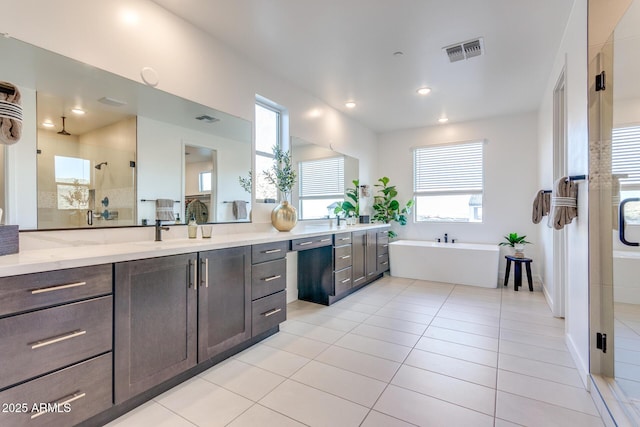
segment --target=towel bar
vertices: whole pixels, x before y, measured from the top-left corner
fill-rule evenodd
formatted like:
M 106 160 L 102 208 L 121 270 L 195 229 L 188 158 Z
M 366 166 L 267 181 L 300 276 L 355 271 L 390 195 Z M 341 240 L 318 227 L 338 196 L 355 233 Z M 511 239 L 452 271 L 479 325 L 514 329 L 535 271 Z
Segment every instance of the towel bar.
M 144 202 L 154 202 L 157 200 L 155 199 L 142 199 L 139 201 Z M 173 201 L 176 203 L 180 203 L 180 201 L 176 200 Z

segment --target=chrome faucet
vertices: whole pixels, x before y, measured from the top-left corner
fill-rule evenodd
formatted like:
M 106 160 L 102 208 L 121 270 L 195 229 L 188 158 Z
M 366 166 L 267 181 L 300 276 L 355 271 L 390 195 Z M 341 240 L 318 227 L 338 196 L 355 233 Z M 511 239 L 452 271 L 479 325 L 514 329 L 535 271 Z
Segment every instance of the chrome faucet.
M 162 241 L 162 230 L 167 231 L 171 230 L 170 229 L 170 228 L 166 226 L 162 226 L 162 221 L 160 220 L 156 220 L 155 227 L 155 241 Z

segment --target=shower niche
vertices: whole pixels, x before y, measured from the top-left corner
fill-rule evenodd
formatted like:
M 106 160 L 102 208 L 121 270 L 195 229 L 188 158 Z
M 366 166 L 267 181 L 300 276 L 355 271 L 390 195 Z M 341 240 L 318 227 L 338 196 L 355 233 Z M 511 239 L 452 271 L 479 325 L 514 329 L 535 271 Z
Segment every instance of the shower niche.
M 135 225 L 136 212 L 135 181 L 137 120 L 135 116 L 113 116 L 111 123 L 97 122 L 91 127 L 90 117 L 85 116 L 82 121 L 73 117 L 58 118 L 44 117 L 38 117 L 37 146 L 37 207 L 38 229 L 57 229 Z M 54 127 L 48 127 L 45 123 L 54 123 Z

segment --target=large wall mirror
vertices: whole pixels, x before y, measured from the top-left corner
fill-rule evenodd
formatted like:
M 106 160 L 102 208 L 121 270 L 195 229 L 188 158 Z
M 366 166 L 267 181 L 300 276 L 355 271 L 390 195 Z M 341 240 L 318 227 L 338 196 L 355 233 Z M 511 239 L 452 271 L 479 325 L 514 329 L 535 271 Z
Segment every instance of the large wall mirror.
M 183 219 L 191 200 L 208 198 L 208 222 L 236 222 L 249 221 L 243 213 L 250 210 L 251 195 L 241 187 L 238 177 L 251 169 L 252 126 L 251 122 L 144 85 L 14 39 L 0 37 L 0 53 L 5 60 L 0 68 L 0 81 L 10 82 L 20 89 L 24 111 L 23 134 L 17 145 L 2 147 L 0 159 L 2 186 L 5 194 L 0 193 L 0 205 L 9 215 L 9 222 L 20 225 L 20 229 L 53 229 L 124 226 L 152 223 L 156 216 L 156 199 L 173 200 L 175 217 Z M 210 186 L 207 190 L 194 192 L 190 181 L 192 165 L 186 146 L 210 152 Z
M 353 180 L 357 180 L 359 176 L 359 161 L 355 158 L 309 142 L 297 137 L 291 137 L 291 144 L 292 161 L 296 168 L 298 175 L 298 183 L 292 194 L 292 202 L 298 210 L 299 219 L 303 220 L 335 217 L 334 210 L 336 203 L 343 201 L 346 188 L 353 187 Z

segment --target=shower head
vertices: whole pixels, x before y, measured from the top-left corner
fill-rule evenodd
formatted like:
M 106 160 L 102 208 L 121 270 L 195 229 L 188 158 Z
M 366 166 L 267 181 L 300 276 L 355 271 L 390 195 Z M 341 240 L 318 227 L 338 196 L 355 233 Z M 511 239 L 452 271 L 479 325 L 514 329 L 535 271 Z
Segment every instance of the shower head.
M 109 164 L 105 161 L 106 162 L 102 162 L 96 165 L 95 164 L 95 168 L 98 170 L 102 170 L 101 169 L 103 165 L 106 166 Z

